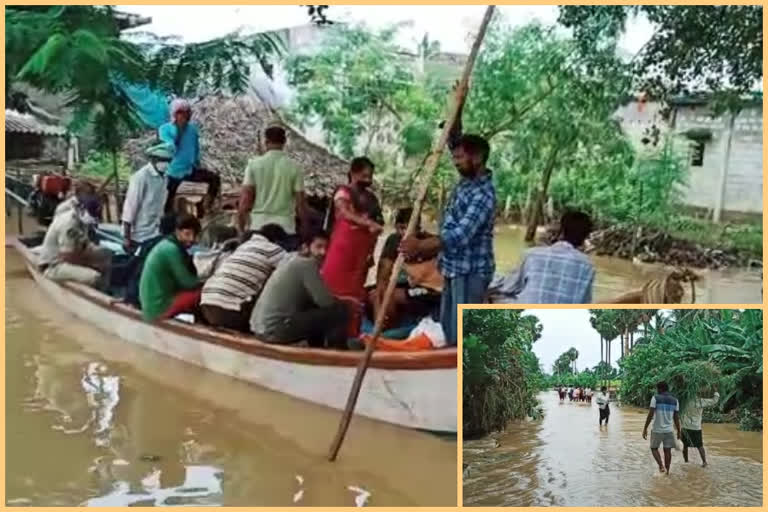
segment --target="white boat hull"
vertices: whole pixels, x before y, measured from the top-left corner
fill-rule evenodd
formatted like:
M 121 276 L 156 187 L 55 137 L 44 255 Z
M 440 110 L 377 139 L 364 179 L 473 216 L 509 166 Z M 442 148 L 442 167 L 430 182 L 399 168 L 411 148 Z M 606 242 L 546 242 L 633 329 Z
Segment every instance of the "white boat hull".
M 77 317 L 105 332 L 130 343 L 136 344 L 200 367 L 321 405 L 343 410 L 356 370 L 354 365 L 324 364 L 316 362 L 305 363 L 290 361 L 290 348 L 281 347 L 286 356 L 273 359 L 188 334 L 191 329 L 201 329 L 175 321 L 156 323 L 145 322 L 126 312 L 127 306 L 114 303 L 106 306 L 103 301 L 106 296 L 97 291 L 75 283 L 63 285 L 44 278 L 30 260 L 30 251 L 17 241 L 16 247 L 26 259 L 28 268 L 37 283 L 57 304 Z M 368 369 L 355 411 L 363 416 L 411 428 L 443 432 L 457 432 L 457 373 L 455 365 L 448 367 L 409 368 L 405 369 L 372 367 Z M 235 338 L 231 335 L 211 333 L 225 340 Z

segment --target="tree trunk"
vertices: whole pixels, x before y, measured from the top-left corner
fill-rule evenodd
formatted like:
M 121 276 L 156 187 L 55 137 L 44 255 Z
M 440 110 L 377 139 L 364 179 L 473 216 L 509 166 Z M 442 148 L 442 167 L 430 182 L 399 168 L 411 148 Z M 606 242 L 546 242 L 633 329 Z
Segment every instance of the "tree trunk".
M 600 358 L 601 363 L 604 361 L 603 340 L 602 334 L 600 337 L 601 360 Z
M 521 215 L 521 222 L 527 224 L 529 220 L 529 213 L 531 206 L 534 184 L 529 183 L 527 190 L 526 198 Z
M 631 328 L 627 327 L 625 333 L 625 344 L 626 346 L 623 355 L 628 355 L 629 353 L 629 347 L 630 333 L 630 329 Z
M 624 355 L 624 348 L 625 344 L 624 339 L 624 335 L 623 331 L 620 335 L 621 351 L 621 357 L 625 356 Z
M 557 156 L 562 146 L 554 146 L 552 149 L 544 170 L 540 189 L 534 198 L 531 204 L 527 222 L 527 227 L 524 241 L 531 242 L 534 240 L 536 232 L 542 213 L 543 206 L 546 198 L 552 173 L 557 162 Z

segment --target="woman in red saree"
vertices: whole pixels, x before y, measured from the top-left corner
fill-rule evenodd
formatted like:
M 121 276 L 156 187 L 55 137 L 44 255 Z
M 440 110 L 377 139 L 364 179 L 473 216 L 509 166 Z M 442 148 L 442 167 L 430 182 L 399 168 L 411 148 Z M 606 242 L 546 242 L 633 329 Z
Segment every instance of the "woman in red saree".
M 353 337 L 358 336 L 366 297 L 365 282 L 378 236 L 383 230 L 383 220 L 378 199 L 369 189 L 372 185 L 374 165 L 368 158 L 360 157 L 353 160 L 348 174 L 349 183 L 338 188 L 334 194 L 332 212 L 333 221 L 330 242 L 321 272 L 323 278 L 333 295 L 347 304 L 350 310 L 350 323 L 348 327 L 348 336 Z

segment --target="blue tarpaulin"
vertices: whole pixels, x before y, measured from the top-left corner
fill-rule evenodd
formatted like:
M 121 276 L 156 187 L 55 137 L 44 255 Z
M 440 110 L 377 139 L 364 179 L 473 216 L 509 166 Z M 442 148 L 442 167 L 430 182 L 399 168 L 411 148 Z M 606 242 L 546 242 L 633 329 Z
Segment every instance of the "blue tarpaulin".
M 169 120 L 169 97 L 164 93 L 159 91 L 153 90 L 146 85 L 132 84 L 118 80 L 117 84 L 134 103 L 137 108 L 139 116 L 146 125 L 151 128 L 156 129 Z

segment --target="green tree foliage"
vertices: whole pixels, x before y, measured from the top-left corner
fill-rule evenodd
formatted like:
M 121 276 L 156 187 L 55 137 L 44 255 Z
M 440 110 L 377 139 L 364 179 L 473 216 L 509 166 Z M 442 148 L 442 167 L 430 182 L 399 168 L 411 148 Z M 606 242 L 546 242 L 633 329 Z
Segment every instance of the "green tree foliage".
M 670 384 L 671 392 L 677 396 L 683 406 L 695 396 L 710 393 L 715 386 L 722 394 L 720 405 L 722 411 L 740 410 L 758 411 L 762 409 L 762 328 L 763 316 L 761 310 L 677 310 L 661 324 L 655 322 L 649 327 L 646 334 L 631 353 L 620 362 L 622 377 L 621 391 L 623 401 L 646 408 L 658 381 L 665 380 Z M 751 418 L 755 414 L 746 414 Z
M 174 37 L 162 38 L 150 33 L 141 32 L 131 34 L 131 38 L 141 50 L 145 61 L 146 82 L 151 87 L 166 91 L 180 97 L 195 97 L 225 92 L 235 94 L 246 93 L 250 84 L 252 67 L 259 66 L 271 79 L 274 68 L 273 61 L 284 53 L 285 46 L 282 40 L 275 35 L 262 33 L 248 36 L 234 33 L 204 42 L 184 44 Z
M 586 368 L 580 372 L 576 373 L 569 373 L 546 375 L 542 381 L 542 389 L 548 390 L 562 386 L 565 387 L 576 387 L 591 388 L 595 390 L 599 389 L 602 385 L 611 386 L 615 386 L 619 375 L 618 369 L 610 367 L 607 363 L 602 362 L 592 368 Z
M 557 358 L 553 364 L 552 371 L 555 376 L 560 376 L 569 375 L 573 373 L 573 369 L 571 355 L 567 352 L 565 352 Z
M 228 91 L 237 93 L 246 90 L 251 66 L 255 63 L 269 72 L 268 58 L 280 55 L 282 50 L 278 41 L 273 36 L 263 35 L 241 38 L 232 35 L 202 43 L 183 45 L 174 42 L 172 38 L 161 39 L 145 33 L 133 34 L 131 38 L 142 37 L 141 44 L 122 36 L 114 9 L 108 6 L 14 6 L 6 8 L 6 53 L 12 57 L 6 60 L 6 99 L 13 95 L 15 81 L 26 82 L 47 92 L 68 94 L 74 112 L 73 131 L 79 131 L 86 123 L 94 122 L 102 136 L 101 147 L 110 150 L 119 145 L 124 134 L 141 125 L 135 107 L 119 86 L 119 81 L 147 84 L 172 94 L 183 95 Z
M 346 157 L 351 157 L 357 152 L 365 153 L 377 145 L 387 145 L 401 149 L 406 157 L 423 155 L 429 149 L 442 105 L 432 99 L 446 94 L 448 89 L 427 78 L 425 82 L 417 81 L 410 62 L 394 39 L 397 32 L 397 26 L 372 33 L 363 27 L 334 26 L 329 31 L 315 54 L 292 56 L 287 63 L 288 80 L 297 89 L 297 98 L 291 112 L 302 124 L 320 121 L 330 147 Z
M 533 343 L 540 338 L 542 327 L 537 318 L 525 315 L 520 310 L 465 310 L 463 320 L 463 430 L 465 436 L 474 436 L 503 429 L 509 420 L 538 415 L 535 395 L 539 388 L 541 375 L 538 360 L 532 350 Z
M 286 63 L 289 81 L 297 90 L 296 98 L 288 113 L 288 117 L 303 126 L 319 123 L 329 147 L 348 159 L 360 153 L 375 157 L 377 181 L 380 185 L 384 202 L 397 204 L 408 198 L 423 161 L 431 147 L 440 120 L 446 107 L 446 99 L 451 86 L 444 76 L 431 73 L 426 65 L 440 48 L 426 36 L 417 44 L 418 63 L 394 42 L 399 27 L 395 26 L 374 32 L 363 27 L 337 25 L 325 31 L 326 35 L 314 54 L 291 56 Z M 438 180 L 448 185 L 456 178 L 448 157 L 444 157 L 438 170 Z M 432 201 L 439 203 L 440 191 L 432 191 Z
M 625 180 L 631 166 L 632 150 L 612 116 L 625 96 L 631 79 L 628 68 L 615 56 L 615 45 L 587 53 L 582 53 L 573 41 L 559 36 L 554 28 L 533 24 L 513 29 L 498 19 L 486 37 L 483 51 L 479 57 L 466 110 L 466 125 L 468 130 L 477 131 L 489 138 L 494 148 L 505 145 L 505 150 L 495 153 L 491 166 L 516 176 L 527 177 L 524 187 L 516 186 L 517 197 L 512 200 L 519 205 L 526 205 L 528 224 L 526 239 L 531 241 L 542 218 L 542 208 L 549 196 L 550 184 L 554 176 L 573 168 L 589 167 L 594 176 L 619 173 Z M 608 167 L 595 170 L 596 161 Z M 518 195 L 524 190 L 525 198 Z M 511 160 L 499 160 L 505 156 Z
M 587 51 L 600 45 L 606 39 L 613 40 L 626 29 L 627 21 L 636 15 L 645 15 L 654 27 L 654 33 L 650 40 L 641 50 L 634 62 L 634 71 L 638 79 L 638 87 L 658 93 L 685 94 L 696 88 L 715 92 L 728 91 L 738 94 L 750 92 L 762 79 L 763 39 L 762 20 L 763 6 L 755 5 L 680 6 L 664 5 L 635 5 L 631 6 L 561 6 L 559 22 L 574 30 L 575 37 Z
M 250 73 L 249 58 L 266 67 L 266 57 L 279 54 L 279 49 L 270 36 L 256 36 L 243 41 L 231 36 L 199 44 L 175 45 L 156 40 L 151 44 L 137 44 L 121 37 L 120 28 L 114 9 L 108 6 L 25 6 L 6 8 L 6 54 L 13 56 L 6 61 L 6 99 L 12 99 L 14 104 L 23 103 L 14 92 L 13 83 L 20 80 L 47 92 L 66 94 L 74 115 L 70 128 L 76 133 L 88 126 L 94 129 L 97 149 L 112 153 L 112 174 L 119 174 L 118 152 L 125 138 L 143 126 L 136 106 L 123 89 L 120 83 L 148 84 L 170 93 L 185 94 L 220 91 L 226 87 L 233 92 L 245 91 Z

